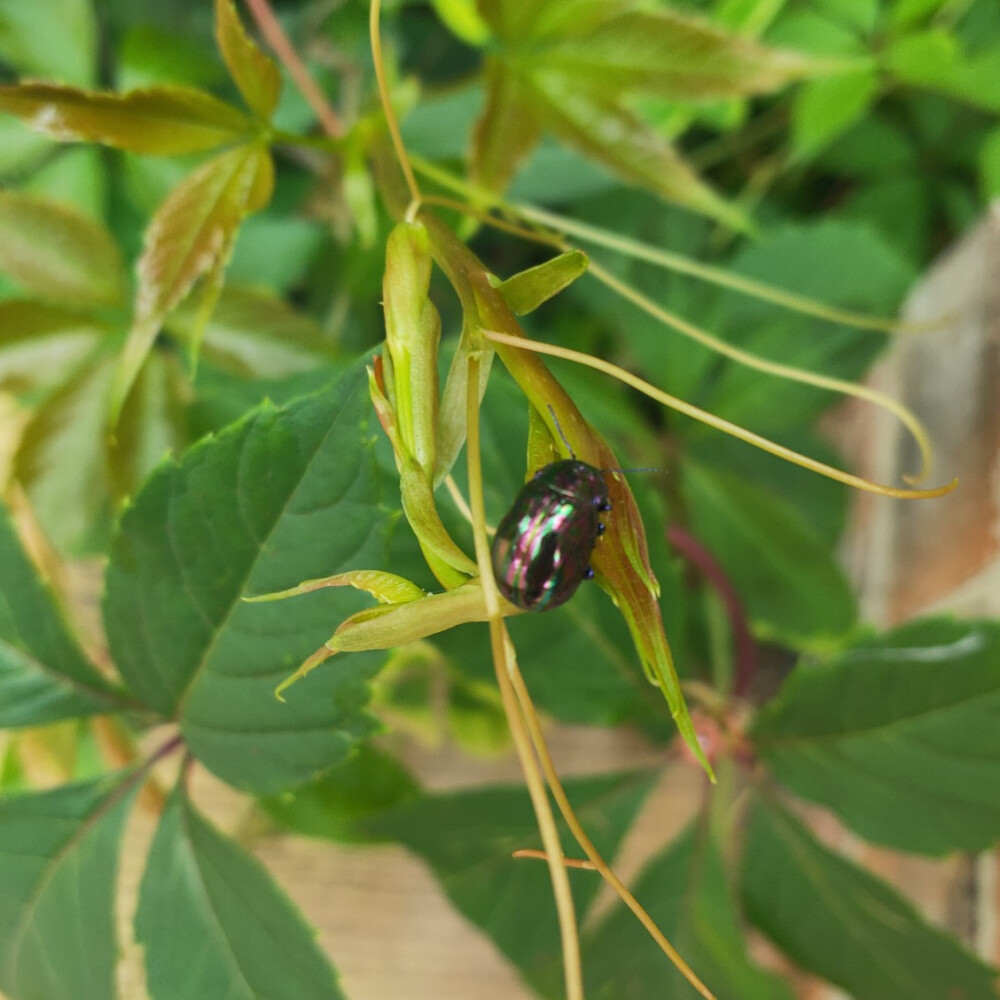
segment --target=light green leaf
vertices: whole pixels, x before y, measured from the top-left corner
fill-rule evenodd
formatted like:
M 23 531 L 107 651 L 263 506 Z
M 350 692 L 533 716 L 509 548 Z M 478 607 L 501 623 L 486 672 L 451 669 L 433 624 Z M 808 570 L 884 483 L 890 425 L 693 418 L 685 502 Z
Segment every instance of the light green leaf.
M 25 83 L 0 87 L 0 110 L 16 116 L 39 132 L 64 142 L 85 141 L 96 142 L 137 153 L 171 155 L 208 150 L 251 137 L 254 131 L 253 121 L 238 110 L 203 91 L 192 88 L 162 86 L 130 91 L 123 94 L 86 90 L 46 83 Z
M 810 157 L 864 116 L 878 93 L 879 78 L 873 69 L 863 69 L 852 73 L 833 76 L 806 83 L 796 97 L 792 111 L 792 148 L 794 155 L 800 158 Z
M 190 449 L 179 462 L 162 465 L 126 511 L 111 549 L 104 612 L 112 653 L 127 684 L 160 714 L 179 717 L 189 748 L 209 768 L 234 785 L 268 794 L 311 780 L 338 761 L 374 726 L 366 712 L 367 682 L 382 661 L 381 654 L 345 654 L 291 691 L 286 705 L 274 699 L 275 686 L 334 632 L 336 626 L 367 600 L 349 588 L 327 589 L 282 602 L 247 605 L 241 595 L 269 593 L 336 572 L 384 566 L 387 530 L 399 513 L 383 507 L 373 454 L 374 428 L 363 365 L 357 363 L 337 382 L 278 411 L 265 404 L 241 421 Z
M 729 886 L 720 847 L 704 824 L 691 824 L 672 844 L 646 864 L 632 890 L 661 930 L 715 995 L 743 1000 L 792 1000 L 791 990 L 775 973 L 766 973 L 751 962 Z M 695 990 L 647 936 L 630 910 L 620 903 L 582 940 L 588 995 L 597 1000 L 625 997 L 667 996 L 680 1000 L 699 996 Z
M 231 76 L 237 85 L 248 106 L 258 118 L 265 122 L 270 121 L 278 104 L 281 88 L 281 75 L 274 61 L 263 53 L 247 33 L 237 13 L 233 0 L 215 0 L 216 41 Z
M 64 204 L 103 224 L 108 203 L 110 179 L 105 152 L 99 146 L 75 144 L 52 150 L 51 157 L 31 173 L 20 186 L 20 190 L 52 202 Z M 44 142 L 51 145 L 50 141 L 43 138 Z M 8 119 L 17 125 L 16 119 Z
M 546 301 L 559 293 L 586 271 L 589 261 L 584 251 L 574 250 L 562 254 L 541 264 L 519 273 L 504 281 L 500 287 L 505 300 L 516 315 L 524 315 L 533 311 Z
M 154 838 L 141 888 L 135 923 L 137 940 L 144 946 L 147 986 L 152 1000 L 204 1000 L 209 997 L 225 997 L 229 1000 L 339 1000 L 343 997 L 336 974 L 316 943 L 315 934 L 259 861 L 217 831 L 197 813 L 180 788 L 170 798 Z
M 0 56 L 23 75 L 37 77 L 84 86 L 94 83 L 97 64 L 97 27 L 92 0 L 47 0 L 43 4 L 31 0 L 4 0 L 0 14 Z
M 175 189 L 159 209 L 146 234 L 144 251 L 139 263 L 134 323 L 122 354 L 111 393 L 111 414 L 116 419 L 134 380 L 153 343 L 166 314 L 180 303 L 200 277 L 209 276 L 209 294 L 220 281 L 244 215 L 261 207 L 269 200 L 273 183 L 273 164 L 266 146 L 248 144 L 222 154 L 205 163 Z
M 7 190 L 0 192 L 0 267 L 25 289 L 40 298 L 66 306 L 83 308 L 119 304 L 124 290 L 124 266 L 113 238 L 104 227 L 79 211 L 32 195 Z
M 0 728 L 32 726 L 107 710 L 114 703 L 109 685 L 89 662 L 73 637 L 51 593 L 23 552 L 14 526 L 5 508 L 0 505 Z
M 758 717 L 752 731 L 757 754 L 798 794 L 828 806 L 864 837 L 903 850 L 937 854 L 951 851 L 984 849 L 1000 837 L 1000 627 L 989 621 L 966 623 L 937 619 L 908 624 L 881 638 L 845 652 L 822 666 L 800 666 Z
M 94 782 L 65 786 L 51 792 L 11 794 L 0 799 L 0 854 L 5 859 L 0 869 L 0 987 L 14 1000 L 114 1000 L 118 995 L 114 972 L 118 957 L 114 913 L 116 867 L 122 832 L 131 798 L 120 774 Z
M 460 39 L 470 45 L 482 46 L 489 40 L 490 32 L 489 28 L 477 10 L 475 0 L 432 0 L 434 8 L 442 22 Z
M 736 587 L 757 634 L 795 646 L 821 648 L 837 641 L 854 625 L 856 608 L 848 583 L 828 550 L 800 517 L 792 503 L 726 472 L 686 461 L 683 468 L 682 488 L 694 533 L 721 564 Z
M 959 996 L 972 1000 L 994 1000 L 996 973 L 960 947 L 956 940 L 929 926 L 910 903 L 881 881 L 821 845 L 799 821 L 775 805 L 758 801 L 754 810 L 744 854 L 742 888 L 744 907 L 749 918 L 797 964 L 818 974 L 847 990 L 857 1000 L 886 1000 L 891 997 L 925 1000 Z
M 545 862 L 510 857 L 515 849 L 541 846 L 527 791 L 522 788 L 495 786 L 485 789 L 429 796 L 369 820 L 365 827 L 372 833 L 400 842 L 429 863 L 447 896 L 464 916 L 487 933 L 527 979 L 544 994 L 562 979 L 558 924 Z M 567 780 L 566 792 L 580 820 L 605 858 L 612 858 L 652 786 L 652 776 L 640 773 Z M 592 872 L 573 872 L 572 877 L 577 912 L 582 920 L 602 883 Z M 563 844 L 568 856 L 579 857 L 579 850 L 563 830 Z

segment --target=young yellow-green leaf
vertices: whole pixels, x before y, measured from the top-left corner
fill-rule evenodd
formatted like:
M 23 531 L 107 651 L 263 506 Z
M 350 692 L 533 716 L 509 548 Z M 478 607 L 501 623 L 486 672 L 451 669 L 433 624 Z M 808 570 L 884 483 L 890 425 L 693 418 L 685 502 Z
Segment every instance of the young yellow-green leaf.
M 546 48 L 541 60 L 546 70 L 558 73 L 594 94 L 649 93 L 680 100 L 699 100 L 770 92 L 794 80 L 828 72 L 836 67 L 831 61 L 788 51 L 769 48 L 747 37 L 730 34 L 706 22 L 663 8 L 614 14 L 587 32 L 572 35 Z
M 477 10 L 475 0 L 431 0 L 440 19 L 458 38 L 470 45 L 483 46 L 490 37 L 490 29 Z
M 473 134 L 470 170 L 475 182 L 488 190 L 503 192 L 521 164 L 538 142 L 540 130 L 532 102 L 530 89 L 526 87 L 521 75 L 496 58 L 490 58 L 487 63 L 485 82 L 487 97 L 485 109 L 477 122 Z
M 212 827 L 193 807 L 180 787 L 170 798 L 154 838 L 141 888 L 135 923 L 137 940 L 144 946 L 147 984 L 151 1000 L 204 1000 L 212 996 L 230 1000 L 343 1000 L 335 972 L 300 914 L 259 861 Z
M 220 280 L 243 216 L 267 203 L 273 180 L 273 165 L 267 147 L 252 143 L 221 154 L 200 167 L 171 193 L 155 216 L 147 232 L 144 251 L 138 265 L 138 288 L 133 326 L 122 355 L 111 394 L 111 418 L 116 419 L 136 375 L 154 341 L 166 313 L 178 305 L 200 277 Z
M 103 226 L 75 209 L 37 197 L 10 190 L 0 191 L 0 269 L 36 297 L 62 305 L 81 308 L 118 304 L 122 298 L 125 277 L 123 263 L 114 239 Z
M 741 210 L 728 203 L 711 189 L 682 158 L 670 143 L 626 108 L 612 99 L 576 89 L 564 75 L 540 70 L 532 73 L 533 106 L 542 124 L 569 145 L 602 163 L 623 178 L 651 190 L 667 199 L 714 218 L 735 229 L 747 229 L 747 221 Z
M 776 698 L 760 713 L 751 733 L 756 753 L 797 793 L 828 806 L 864 837 L 899 849 L 934 854 L 985 849 L 1000 836 L 1000 629 L 994 621 L 966 622 L 934 619 L 910 623 L 879 639 L 847 651 L 823 665 L 797 667 Z
M 231 76 L 249 107 L 257 117 L 266 122 L 270 120 L 277 106 L 281 88 L 281 76 L 274 61 L 262 52 L 247 33 L 239 17 L 233 0 L 215 0 L 216 39 L 221 53 Z
M 995 999 L 996 973 L 951 938 L 926 923 L 914 907 L 886 884 L 820 844 L 801 822 L 773 803 L 757 801 L 753 811 L 742 867 L 742 896 L 747 917 L 800 967 L 816 972 L 846 990 L 855 1000 L 885 1000 L 904 997 L 908 1000 L 939 1000 L 962 997 L 972 1000 Z
M 130 91 L 123 94 L 86 90 L 46 83 L 23 83 L 18 85 L 0 87 L 0 110 L 16 116 L 36 130 L 60 141 L 84 141 L 95 142 L 138 153 L 158 155 L 174 155 L 208 150 L 253 136 L 256 127 L 253 121 L 237 109 L 196 88 L 162 86 Z
M 524 315 L 531 312 L 567 287 L 587 270 L 589 259 L 582 250 L 572 250 L 527 270 L 521 272 L 504 281 L 499 287 L 504 298 L 514 315 Z
M 114 1000 L 118 995 L 114 977 L 118 956 L 114 910 L 116 874 L 121 835 L 131 800 L 120 773 L 92 782 L 65 786 L 51 791 L 4 795 L 0 801 L 0 902 L 0 988 L 13 1000 Z
M 107 332 L 98 322 L 88 316 L 32 301 L 7 300 L 0 302 L 0 390 L 16 392 L 57 385 L 94 349 Z

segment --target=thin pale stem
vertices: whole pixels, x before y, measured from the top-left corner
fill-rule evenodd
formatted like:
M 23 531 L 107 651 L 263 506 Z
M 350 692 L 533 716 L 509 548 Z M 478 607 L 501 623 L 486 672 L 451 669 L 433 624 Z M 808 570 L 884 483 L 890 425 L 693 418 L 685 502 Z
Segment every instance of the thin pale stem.
M 567 1000 L 583 1000 L 584 995 L 578 931 L 572 896 L 554 816 L 511 683 L 511 675 L 517 671 L 510 658 L 506 631 L 501 614 L 499 596 L 493 575 L 489 544 L 485 531 L 485 508 L 482 483 L 478 414 L 479 358 L 474 352 L 469 358 L 467 384 L 467 450 L 469 473 L 469 490 L 475 548 L 489 621 L 491 645 L 495 669 L 503 704 L 538 824 L 548 864 L 559 920 L 563 954 Z
M 247 4 L 262 35 L 287 70 L 290 76 L 312 109 L 326 134 L 335 138 L 342 136 L 343 130 L 341 122 L 290 41 L 270 7 L 268 0 L 247 0 Z
M 875 483 L 801 454 L 729 421 L 714 415 L 667 393 L 620 367 L 585 353 L 520 337 L 515 337 L 494 331 L 483 331 L 483 336 L 493 342 L 565 359 L 603 372 L 636 389 L 649 397 L 691 418 L 802 467 L 867 492 L 903 499 L 925 499 L 941 496 L 952 491 L 958 483 L 957 478 L 945 486 L 919 490 L 899 488 Z
M 390 97 L 385 71 L 379 20 L 380 16 L 381 0 L 371 0 L 369 25 L 370 31 L 370 40 L 378 89 L 381 103 L 398 162 L 405 178 L 413 207 L 421 203 L 421 194 L 404 145 Z

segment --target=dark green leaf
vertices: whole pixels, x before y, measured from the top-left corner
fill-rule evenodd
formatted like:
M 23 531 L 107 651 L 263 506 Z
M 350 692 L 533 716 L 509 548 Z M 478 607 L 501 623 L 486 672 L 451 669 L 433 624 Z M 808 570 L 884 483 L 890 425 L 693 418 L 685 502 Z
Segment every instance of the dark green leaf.
M 363 743 L 354 749 L 348 757 L 317 780 L 288 792 L 262 799 L 261 804 L 280 824 L 297 833 L 342 842 L 357 842 L 370 839 L 361 828 L 361 824 L 372 815 L 413 799 L 418 795 L 418 785 L 406 769 L 391 756 Z
M 856 611 L 852 591 L 832 555 L 798 513 L 792 503 L 728 473 L 688 461 L 684 463 L 682 489 L 694 533 L 722 565 L 736 587 L 757 633 L 795 646 L 822 647 L 842 637 L 854 623 Z
M 270 198 L 273 186 L 273 164 L 266 146 L 251 144 L 221 154 L 203 165 L 175 189 L 159 209 L 146 234 L 144 252 L 138 264 L 138 284 L 134 322 L 122 355 L 112 390 L 111 409 L 116 418 L 137 373 L 152 346 L 165 315 L 185 297 L 198 279 L 207 275 L 210 288 L 219 286 L 240 224 L 247 213 L 263 207 Z
M 261 51 L 247 33 L 237 13 L 233 0 L 215 0 L 216 35 L 217 43 L 230 73 L 248 106 L 256 116 L 266 122 L 270 120 L 277 106 L 281 88 L 281 76 L 275 63 Z
M 121 836 L 131 797 L 124 793 L 121 775 L 94 782 L 67 786 L 48 792 L 15 794 L 0 799 L 0 913 L 0 987 L 14 1000 L 112 1000 L 116 997 L 115 968 L 118 959 L 114 909 L 116 868 Z
M 647 863 L 632 890 L 655 922 L 696 973 L 718 997 L 732 997 L 741 1000 L 791 1000 L 791 989 L 776 975 L 764 972 L 749 961 L 743 933 L 730 891 L 720 847 L 703 824 L 690 825 L 668 848 Z M 588 995 L 595 1000 L 640 1000 L 664 994 L 678 1000 L 699 995 L 648 936 L 631 911 L 620 904 L 582 940 Z
M 40 298 L 63 305 L 82 308 L 119 304 L 124 288 L 124 267 L 114 240 L 105 228 L 81 213 L 60 204 L 8 190 L 0 192 L 0 267 L 25 289 Z
M 241 595 L 271 592 L 335 572 L 384 566 L 386 534 L 395 514 L 380 506 L 380 490 L 373 459 L 373 420 L 363 368 L 359 363 L 333 385 L 277 411 L 265 404 L 241 422 L 191 448 L 179 463 L 162 466 L 127 510 L 111 550 L 104 615 L 114 658 L 126 680 L 141 698 L 165 715 L 178 715 L 191 750 L 226 781 L 267 794 L 310 780 L 336 762 L 373 726 L 365 711 L 367 681 L 380 662 L 378 654 L 346 654 L 289 692 L 287 705 L 274 699 L 275 685 L 312 653 L 363 600 L 353 592 L 323 591 L 276 604 L 242 604 Z
M 88 661 L 72 636 L 51 594 L 22 550 L 14 527 L 5 508 L 0 507 L 0 728 L 35 725 L 106 710 L 111 704 L 108 685 Z
M 846 990 L 857 1000 L 886 1000 L 891 997 L 926 1000 L 961 997 L 965 1000 L 995 1000 L 995 973 L 944 934 L 928 925 L 908 902 L 884 883 L 819 844 L 805 826 L 777 806 L 760 802 L 755 806 L 744 857 L 742 891 L 747 916 L 799 965 L 818 973 Z
M 801 795 L 827 805 L 864 837 L 899 849 L 931 853 L 984 849 L 1000 837 L 1000 627 L 991 622 L 964 623 L 938 619 L 908 624 L 875 641 L 850 650 L 820 667 L 801 666 L 794 672 L 776 699 L 763 710 L 752 729 L 756 750 L 781 779 Z
M 46 83 L 25 83 L 20 85 L 0 87 L 0 110 L 14 115 L 38 131 L 60 141 L 91 141 L 134 152 L 157 155 L 170 155 L 209 150 L 253 135 L 253 122 L 240 111 L 200 90 L 181 87 L 153 87 L 120 94 L 85 90 Z
M 527 791 L 520 788 L 496 787 L 474 791 L 430 796 L 367 822 L 369 831 L 401 842 L 428 862 L 449 898 L 468 919 L 484 930 L 531 983 L 546 989 L 560 978 L 559 932 L 548 871 L 544 862 L 511 858 L 513 850 L 541 846 Z M 650 788 L 653 780 L 647 773 L 587 778 L 566 782 L 566 792 L 581 822 L 604 857 L 612 858 Z M 594 872 L 575 872 L 571 874 L 578 911 L 582 918 L 601 884 Z M 564 832 L 564 847 L 570 857 L 581 856 Z
M 135 920 L 137 941 L 144 945 L 148 988 L 152 1000 L 198 1000 L 223 996 L 230 1000 L 337 1000 L 342 996 L 334 970 L 316 944 L 314 933 L 258 861 L 207 824 L 180 790 L 173 794 L 161 819 L 148 859 Z

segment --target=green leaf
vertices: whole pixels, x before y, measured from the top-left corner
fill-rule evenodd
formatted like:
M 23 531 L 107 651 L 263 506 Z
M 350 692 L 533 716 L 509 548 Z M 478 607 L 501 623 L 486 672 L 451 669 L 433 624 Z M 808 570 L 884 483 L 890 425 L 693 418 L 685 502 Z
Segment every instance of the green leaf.
M 7 391 L 19 392 L 60 383 L 95 347 L 107 332 L 90 317 L 33 301 L 8 300 L 0 302 L 0 387 Z
M 366 825 L 372 833 L 399 841 L 428 862 L 450 900 L 466 918 L 485 931 L 532 985 L 548 989 L 561 978 L 559 932 L 548 871 L 544 862 L 510 857 L 514 850 L 541 846 L 527 791 L 521 788 L 495 787 L 426 797 L 370 820 Z M 648 773 L 594 777 L 566 782 L 566 792 L 581 822 L 604 857 L 612 858 L 651 787 L 653 778 Z M 581 920 L 593 901 L 601 884 L 594 872 L 573 872 L 574 897 Z M 564 830 L 563 843 L 568 856 L 581 856 Z
M 95 142 L 138 153 L 157 155 L 172 155 L 208 150 L 251 137 L 254 131 L 253 121 L 238 110 L 203 91 L 192 88 L 160 86 L 130 91 L 123 94 L 86 90 L 46 83 L 23 83 L 18 85 L 0 87 L 0 110 L 14 115 L 38 131 L 60 141 L 84 141 Z
M 819 667 L 799 667 L 757 719 L 751 733 L 757 753 L 796 793 L 830 807 L 862 837 L 900 849 L 933 854 L 984 849 L 1000 837 L 1000 628 L 993 622 L 960 623 L 943 618 L 908 624 L 873 642 L 851 649 Z
M 749 960 L 744 936 L 730 891 L 720 847 L 703 824 L 692 824 L 663 851 L 646 864 L 632 890 L 660 929 L 716 996 L 745 1000 L 792 1000 L 791 990 L 776 974 L 764 972 Z M 614 1000 L 664 995 L 679 1000 L 699 995 L 643 930 L 630 910 L 620 903 L 582 940 L 588 995 L 595 1000 Z
M 116 869 L 122 831 L 131 799 L 121 774 L 94 782 L 71 785 L 47 792 L 18 794 L 0 797 L 0 855 L 5 859 L 0 873 L 0 987 L 14 1000 L 111 1000 L 118 996 L 114 970 L 118 959 L 114 909 Z
M 586 271 L 589 261 L 584 251 L 574 250 L 562 254 L 541 264 L 519 273 L 504 281 L 500 287 L 505 300 L 516 315 L 524 315 L 533 311 L 546 301 L 559 293 Z
M 987 134 L 980 149 L 979 158 L 980 190 L 985 201 L 1000 195 L 1000 128 L 996 128 Z
M 586 93 L 575 88 L 560 74 L 539 70 L 532 74 L 535 113 L 543 124 L 563 141 L 597 160 L 628 181 L 642 185 L 667 199 L 719 220 L 734 228 L 745 230 L 747 223 L 741 210 L 729 204 L 705 183 L 666 140 L 627 109 L 611 99 Z
M 217 44 L 232 78 L 237 85 L 248 106 L 258 118 L 265 122 L 270 121 L 278 104 L 281 88 L 281 75 L 274 61 L 263 53 L 247 33 L 237 13 L 233 0 L 216 0 L 215 11 Z
M 134 322 L 124 349 L 111 393 L 111 414 L 116 418 L 138 371 L 151 348 L 166 314 L 180 303 L 200 277 L 208 276 L 210 290 L 220 283 L 243 217 L 269 201 L 273 184 L 273 164 L 266 146 L 249 144 L 224 153 L 207 162 L 174 189 L 157 212 L 146 234 L 144 252 L 137 266 L 138 282 Z
M 267 794 L 309 781 L 339 760 L 374 725 L 364 711 L 368 679 L 382 661 L 378 653 L 344 655 L 293 690 L 284 705 L 274 698 L 274 687 L 323 642 L 365 600 L 348 588 L 336 588 L 266 605 L 241 603 L 241 595 L 269 593 L 340 571 L 384 566 L 387 530 L 398 513 L 382 507 L 373 454 L 373 421 L 363 366 L 357 363 L 337 382 L 278 411 L 266 404 L 233 426 L 191 448 L 178 463 L 162 465 L 126 512 L 111 548 L 104 612 L 112 653 L 126 682 L 144 702 L 166 716 L 179 716 L 187 744 L 205 765 L 236 786 Z
M 14 526 L 5 508 L 0 505 L 0 728 L 32 726 L 107 710 L 111 703 L 109 686 L 87 659 L 72 635 L 49 589 L 41 579 L 23 551 Z
M 483 46 L 489 39 L 490 33 L 489 28 L 480 16 L 476 8 L 475 0 L 432 0 L 436 13 L 443 23 L 460 39 L 470 45 Z
M 857 1000 L 885 1000 L 890 997 L 905 997 L 909 1000 L 937 1000 L 958 996 L 973 1000 L 992 1000 L 995 996 L 995 972 L 961 948 L 955 940 L 928 925 L 914 908 L 889 886 L 819 844 L 804 825 L 776 805 L 758 802 L 753 813 L 743 861 L 742 895 L 747 916 L 795 962 L 841 986 Z
M 201 1000 L 214 996 L 235 1000 L 336 1000 L 343 997 L 335 973 L 302 916 L 276 884 L 261 863 L 205 822 L 179 788 L 172 796 L 158 826 L 142 883 L 135 921 L 136 937 L 145 950 L 147 988 L 152 1000 Z
M 808 158 L 864 116 L 878 94 L 879 80 L 874 70 L 867 68 L 861 70 L 809 82 L 804 85 L 795 100 L 792 113 L 792 149 L 795 156 L 802 159 Z
M 313 318 L 297 310 L 285 300 L 264 289 L 228 284 L 223 290 L 218 303 L 202 334 L 201 354 L 204 359 L 227 371 L 247 377 L 280 378 L 316 368 L 336 355 L 335 347 Z M 197 315 L 193 308 L 183 304 L 166 319 L 165 326 L 170 332 L 189 342 L 194 338 Z
M 484 75 L 486 88 L 486 105 L 473 131 L 470 173 L 476 183 L 488 190 L 503 192 L 519 168 L 538 143 L 540 131 L 532 100 L 532 91 L 520 74 L 512 70 L 501 60 L 490 58 L 487 62 Z
M 770 92 L 794 80 L 830 71 L 835 65 L 832 61 L 764 46 L 749 38 L 729 33 L 703 21 L 663 8 L 655 10 L 625 12 L 613 15 L 600 24 L 548 47 L 544 53 L 545 70 L 558 73 L 595 93 L 617 93 L 642 92 L 682 100 L 699 100 Z
M 0 56 L 22 75 L 40 77 L 80 85 L 88 85 L 94 82 L 97 65 L 97 27 L 91 0 L 48 0 L 44 4 L 31 0 L 5 0 L 0 15 Z
M 26 290 L 45 300 L 72 307 L 86 308 L 121 303 L 124 287 L 124 266 L 114 240 L 105 228 L 80 212 L 44 199 L 9 190 L 0 191 L 0 268 Z
M 857 609 L 847 581 L 832 556 L 790 502 L 726 472 L 686 461 L 683 468 L 682 490 L 694 534 L 720 562 L 734 584 L 758 635 L 777 640 L 796 647 L 821 648 L 837 641 L 853 626 Z
M 290 830 L 307 836 L 351 843 L 371 840 L 361 826 L 369 817 L 416 798 L 419 792 L 418 784 L 405 768 L 393 758 L 364 742 L 355 748 L 348 757 L 317 780 L 288 792 L 263 798 L 260 803 L 273 818 Z

